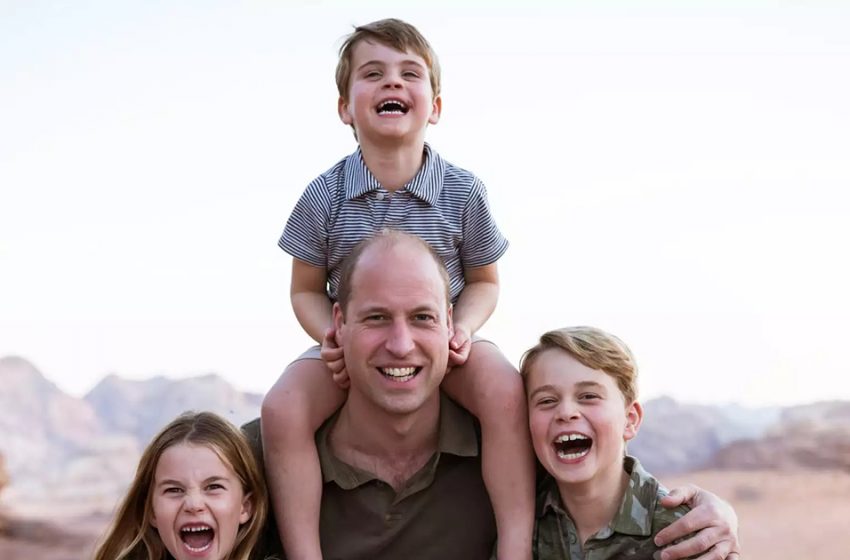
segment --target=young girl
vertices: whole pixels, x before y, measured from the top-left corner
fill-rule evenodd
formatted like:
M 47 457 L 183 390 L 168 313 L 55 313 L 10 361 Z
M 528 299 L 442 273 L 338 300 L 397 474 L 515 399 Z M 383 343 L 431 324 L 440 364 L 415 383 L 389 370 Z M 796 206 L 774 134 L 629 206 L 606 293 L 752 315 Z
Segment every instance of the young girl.
M 108 533 L 95 555 L 95 560 L 248 560 L 263 528 L 268 507 L 265 483 L 247 442 L 241 432 L 228 421 L 215 414 L 207 412 L 194 413 L 188 412 L 175 419 L 156 436 L 143 453 L 135 477 Z

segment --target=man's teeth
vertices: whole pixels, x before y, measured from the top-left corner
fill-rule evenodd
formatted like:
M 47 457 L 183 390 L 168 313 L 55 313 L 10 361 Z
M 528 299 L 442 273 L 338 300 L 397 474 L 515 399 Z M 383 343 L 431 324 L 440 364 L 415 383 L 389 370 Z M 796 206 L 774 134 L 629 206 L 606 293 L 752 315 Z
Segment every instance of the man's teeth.
M 417 368 L 413 367 L 405 367 L 401 368 L 381 368 L 382 373 L 387 376 L 391 377 L 395 380 L 400 381 L 407 381 L 413 378 L 416 372 Z

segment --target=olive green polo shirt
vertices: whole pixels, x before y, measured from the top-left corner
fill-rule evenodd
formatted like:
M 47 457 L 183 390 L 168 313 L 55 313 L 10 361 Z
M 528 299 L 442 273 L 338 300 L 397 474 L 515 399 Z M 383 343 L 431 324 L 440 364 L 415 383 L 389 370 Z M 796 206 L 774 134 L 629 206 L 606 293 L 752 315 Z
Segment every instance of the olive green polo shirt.
M 578 532 L 563 504 L 555 479 L 548 474 L 539 486 L 537 504 L 537 519 L 533 541 L 534 558 L 540 560 L 652 560 L 658 549 L 652 541 L 658 532 L 686 513 L 689 508 L 682 506 L 668 510 L 660 505 L 659 500 L 669 492 L 639 464 L 637 459 L 626 455 L 623 466 L 630 479 L 619 510 L 609 525 L 589 538 L 584 549 L 579 541 Z
M 422 469 L 415 473 L 398 492 L 371 473 L 343 462 L 334 455 L 329 444 L 329 436 L 339 413 L 328 420 L 315 435 L 324 480 L 320 520 L 320 538 L 324 559 L 398 560 L 406 558 L 428 560 L 486 560 L 490 558 L 496 541 L 495 517 L 482 477 L 478 433 L 473 417 L 441 393 L 438 449 Z M 266 527 L 270 530 L 264 552 L 284 556 L 276 537 L 275 522 L 272 518 Z M 262 454 L 258 420 L 244 427 L 256 452 Z

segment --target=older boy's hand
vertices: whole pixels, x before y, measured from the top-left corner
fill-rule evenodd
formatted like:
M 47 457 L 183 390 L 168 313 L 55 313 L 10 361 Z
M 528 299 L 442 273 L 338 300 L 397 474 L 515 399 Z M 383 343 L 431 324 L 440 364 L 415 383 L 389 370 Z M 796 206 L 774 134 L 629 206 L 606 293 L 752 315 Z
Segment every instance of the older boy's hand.
M 468 358 L 471 347 L 471 337 L 469 331 L 464 327 L 454 324 L 454 333 L 449 342 L 449 367 L 462 366 Z
M 345 366 L 342 347 L 337 344 L 335 329 L 329 328 L 325 332 L 321 347 L 321 357 L 332 374 L 332 378 L 342 389 L 347 389 L 350 382 Z
M 701 560 L 740 560 L 740 546 L 737 535 L 738 523 L 737 516 L 730 505 L 713 494 L 691 484 L 672 490 L 670 494 L 660 501 L 665 508 L 673 508 L 685 503 L 692 509 L 687 514 L 659 532 L 654 539 L 657 546 L 664 546 L 680 538 L 689 537 L 683 541 L 665 548 L 661 553 L 661 560 L 675 560 L 692 557 Z

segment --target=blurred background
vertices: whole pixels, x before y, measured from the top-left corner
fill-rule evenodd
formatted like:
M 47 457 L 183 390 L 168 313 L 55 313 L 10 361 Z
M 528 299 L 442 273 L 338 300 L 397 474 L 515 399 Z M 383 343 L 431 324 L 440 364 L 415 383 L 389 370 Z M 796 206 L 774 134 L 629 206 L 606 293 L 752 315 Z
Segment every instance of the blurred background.
M 437 50 L 443 71 L 443 116 L 427 138 L 447 160 L 474 171 L 487 185 L 493 212 L 512 246 L 500 263 L 502 291 L 497 311 L 482 331 L 515 360 L 547 329 L 576 324 L 595 324 L 624 338 L 638 356 L 647 420 L 631 451 L 667 482 L 694 481 L 734 502 L 749 558 L 840 557 L 850 544 L 837 525 L 850 509 L 850 379 L 843 351 L 850 308 L 848 259 L 850 154 L 850 5 L 829 1 L 645 2 L 430 2 L 417 3 L 306 1 L 186 2 L 0 0 L 0 465 L 0 558 L 85 558 L 124 489 L 149 436 L 187 407 L 218 410 L 237 423 L 257 415 L 260 399 L 287 362 L 309 344 L 289 309 L 289 259 L 275 244 L 292 207 L 308 182 L 357 147 L 349 129 L 338 121 L 333 77 L 338 47 L 353 25 L 396 16 L 416 24 Z M 801 501 L 818 518 L 799 523 Z

